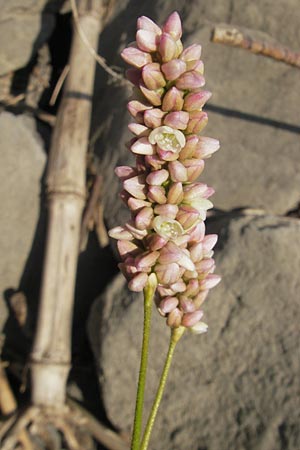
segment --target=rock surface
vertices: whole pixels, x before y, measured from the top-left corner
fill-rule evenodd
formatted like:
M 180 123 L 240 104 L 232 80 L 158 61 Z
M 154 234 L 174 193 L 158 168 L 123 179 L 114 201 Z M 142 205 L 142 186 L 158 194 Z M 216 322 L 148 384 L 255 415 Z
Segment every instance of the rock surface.
M 57 12 L 62 2 L 61 0 L 54 0 L 50 2 L 47 0 L 14 0 L 10 1 L 2 0 L 0 2 L 1 13 L 0 26 L 0 41 L 6 44 L 1 46 L 0 55 L 0 75 L 2 75 L 25 66 L 35 54 L 37 50 L 47 39 L 50 35 L 54 27 L 55 23 L 54 13 Z
M 295 219 L 278 218 L 271 216 L 256 217 L 238 217 L 211 224 L 222 229 L 219 247 L 216 252 L 217 272 L 222 274 L 223 281 L 210 295 L 208 302 L 204 305 L 205 318 L 209 325 L 209 333 L 201 336 L 186 335 L 179 344 L 158 419 L 151 446 L 152 450 L 201 450 L 296 450 L 300 448 L 299 414 L 300 390 L 297 379 L 300 368 L 299 349 L 299 269 L 300 223 Z M 89 327 L 90 337 L 99 368 L 99 380 L 108 417 L 119 428 L 129 430 L 133 416 L 142 323 L 142 299 L 126 291 L 123 279 L 120 275 L 104 296 L 96 302 L 91 313 Z M 162 365 L 161 355 L 165 354 L 168 338 L 168 330 L 159 316 L 154 313 L 146 409 L 156 388 Z
M 1 329 L 7 316 L 7 312 L 4 299 L 5 291 L 9 289 L 17 289 L 31 248 L 39 215 L 40 205 L 41 179 L 44 169 L 46 159 L 42 142 L 36 130 L 35 120 L 25 116 L 15 116 L 9 113 L 3 112 L 0 115 L 0 170 L 1 186 L 0 190 L 1 204 L 0 239 L 1 256 L 0 267 L 0 287 L 1 291 L 0 306 L 0 321 Z

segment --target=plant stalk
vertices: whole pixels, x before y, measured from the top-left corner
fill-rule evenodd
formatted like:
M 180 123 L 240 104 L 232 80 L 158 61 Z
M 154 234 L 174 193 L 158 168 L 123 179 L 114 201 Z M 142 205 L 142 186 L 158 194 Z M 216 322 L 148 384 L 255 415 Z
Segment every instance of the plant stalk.
M 71 332 L 75 283 L 82 213 L 86 195 L 86 153 L 88 145 L 95 67 L 96 62 L 87 50 L 78 33 L 74 30 L 70 61 L 70 68 L 51 143 L 46 184 L 49 213 L 47 239 L 37 327 L 31 358 L 32 396 L 33 404 L 42 406 L 61 407 L 65 402 L 67 377 L 69 373 L 71 356 Z M 102 0 L 79 0 L 80 12 L 79 22 L 91 45 L 97 49 L 101 24 Z
M 147 450 L 149 443 L 153 427 L 159 407 L 162 398 L 166 383 L 174 352 L 177 343 L 180 339 L 185 331 L 185 327 L 181 327 L 172 329 L 171 334 L 168 351 L 166 358 L 165 363 L 154 402 L 153 403 L 144 434 L 141 445 L 138 450 Z
M 150 274 L 149 281 L 144 290 L 144 314 L 143 335 L 141 357 L 137 392 L 135 412 L 133 433 L 132 436 L 131 450 L 138 450 L 140 445 L 144 400 L 144 396 L 146 380 L 147 365 L 148 361 L 149 345 L 153 299 L 156 287 L 156 280 L 153 284 Z

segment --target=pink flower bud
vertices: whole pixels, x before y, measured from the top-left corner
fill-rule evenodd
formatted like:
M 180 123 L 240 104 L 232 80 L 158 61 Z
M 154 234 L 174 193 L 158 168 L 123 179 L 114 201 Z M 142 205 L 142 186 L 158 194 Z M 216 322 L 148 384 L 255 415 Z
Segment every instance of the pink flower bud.
M 154 90 L 149 89 L 142 83 L 140 83 L 139 87 L 141 91 L 145 97 L 152 105 L 157 106 L 161 105 L 161 98 L 164 92 L 164 90 L 165 89 L 161 88 Z
M 198 182 L 190 185 L 185 186 L 184 189 L 184 202 L 187 203 L 199 197 L 203 197 L 209 187 L 207 185 L 203 183 Z
M 137 169 L 129 166 L 117 166 L 114 171 L 117 176 L 123 181 L 129 178 L 131 178 L 137 175 Z
M 123 274 L 126 278 L 128 280 L 132 279 L 133 276 L 137 274 L 137 270 L 134 264 L 134 258 L 130 256 L 125 259 L 124 263 L 122 263 L 118 264 L 119 269 L 121 270 Z
M 165 315 L 169 313 L 174 309 L 177 307 L 178 303 L 179 303 L 177 298 L 168 296 L 162 299 L 159 304 L 159 311 L 163 314 L 161 315 Z
M 197 148 L 195 152 L 195 156 L 198 158 L 208 158 L 219 149 L 220 146 L 219 141 L 213 138 L 207 137 L 203 137 L 201 136 L 198 143 Z
M 202 61 L 201 60 L 197 60 L 195 61 L 191 61 L 186 63 L 187 65 L 187 71 L 194 71 L 200 73 L 202 76 L 204 72 L 204 65 Z
M 133 237 L 139 240 L 142 240 L 147 234 L 147 230 L 141 230 L 137 229 L 133 220 L 131 220 L 125 224 L 125 228 L 131 233 Z
M 197 197 L 193 199 L 188 201 L 185 201 L 184 199 L 183 203 L 188 205 L 192 207 L 197 210 L 199 214 L 199 218 L 205 217 L 205 213 L 204 216 L 202 213 L 207 211 L 207 210 L 212 208 L 213 206 L 212 202 L 207 199 L 201 197 Z
M 152 109 L 152 107 L 151 105 L 147 105 L 137 100 L 132 100 L 127 104 L 127 108 L 131 115 L 135 118 L 137 117 L 137 113 L 138 114 L 145 111 L 145 110 Z
M 208 91 L 199 91 L 201 92 L 191 93 L 186 96 L 184 100 L 184 110 L 189 111 L 193 111 L 200 110 L 204 105 L 210 98 L 212 94 Z
M 199 220 L 199 212 L 195 209 L 190 206 L 186 205 L 181 205 L 179 208 L 178 214 L 177 214 L 176 218 L 181 224 L 185 230 L 186 230 L 194 226 Z
M 185 249 L 189 240 L 189 237 L 187 233 L 182 235 L 177 237 L 178 238 L 173 239 L 173 242 L 179 247 L 183 249 Z
M 209 292 L 209 290 L 203 290 L 199 292 L 194 299 L 194 302 L 197 309 L 203 304 L 206 299 Z
M 176 83 L 176 87 L 179 89 L 188 90 L 192 90 L 200 88 L 204 86 L 205 84 L 205 80 L 203 76 L 197 72 L 195 71 L 184 72 L 177 80 Z
M 181 325 L 181 321 L 183 313 L 177 308 L 174 308 L 169 314 L 167 318 L 167 325 L 171 327 L 172 328 L 177 328 Z
M 208 258 L 200 261 L 195 265 L 196 267 L 197 272 L 200 274 L 207 273 L 211 273 L 214 271 L 215 267 L 215 263 L 214 259 L 210 258 Z
M 178 58 L 181 54 L 183 50 L 183 45 L 181 40 L 179 38 L 176 42 L 176 49 L 175 58 Z
M 188 178 L 187 171 L 183 164 L 178 161 L 173 161 L 168 164 L 168 169 L 170 173 L 170 177 L 173 182 L 186 182 Z
M 167 91 L 163 98 L 162 106 L 162 110 L 165 111 L 178 111 L 182 110 L 183 104 L 184 103 L 183 96 L 183 92 L 178 90 L 176 87 L 172 87 L 171 89 Z
M 108 231 L 108 235 L 112 238 L 120 240 L 133 240 L 134 238 L 130 231 L 121 226 L 117 226 Z
M 159 41 L 158 34 L 153 31 L 141 29 L 137 31 L 136 35 L 136 39 L 137 45 L 139 49 L 145 52 L 153 52 L 157 51 L 158 43 Z
M 145 194 L 146 192 L 145 177 L 141 175 L 139 175 L 126 180 L 123 182 L 123 188 L 130 194 L 134 197 L 142 200 L 146 199 L 146 195 Z
M 162 159 L 164 162 L 169 161 L 174 161 L 178 159 L 178 154 L 171 151 L 167 151 L 160 149 L 162 148 L 157 147 L 157 153 L 160 159 Z
M 185 296 L 180 296 L 180 309 L 185 313 L 191 313 L 195 311 L 196 309 L 193 300 Z
M 155 153 L 155 148 L 149 141 L 147 137 L 142 137 L 137 140 L 131 145 L 131 150 L 134 154 L 143 155 L 151 155 Z
M 164 124 L 175 129 L 184 130 L 185 130 L 189 121 L 189 113 L 184 111 L 175 111 L 167 114 L 164 119 Z
M 147 127 L 141 124 L 137 123 L 133 122 L 135 123 L 130 123 L 128 126 L 129 130 L 137 136 L 140 137 L 148 136 L 150 131 Z
M 147 165 L 152 167 L 153 169 L 158 170 L 162 167 L 161 166 L 166 162 L 163 160 L 161 160 L 157 154 L 153 154 L 155 155 L 146 155 L 145 157 L 145 161 L 147 164 Z
M 151 223 L 154 216 L 154 213 L 152 207 L 143 207 L 138 213 L 135 218 L 135 225 L 137 228 L 142 230 L 150 228 Z
M 168 18 L 163 27 L 163 32 L 165 32 L 169 34 L 176 40 L 180 39 L 182 35 L 182 29 L 181 20 L 179 15 L 175 10 Z
M 169 264 L 175 262 L 177 262 L 179 266 L 183 267 L 188 270 L 195 270 L 195 267 L 189 256 L 189 253 L 181 249 L 173 242 L 169 241 L 160 251 L 160 256 L 158 260 L 160 264 Z
M 208 117 L 206 112 L 198 111 L 193 111 L 189 113 L 189 115 L 190 119 L 187 126 L 186 131 L 188 133 L 198 134 L 199 133 L 204 129 L 207 124 L 208 120 Z
M 148 195 L 147 195 L 149 200 L 156 203 L 163 204 L 167 202 L 167 199 L 165 193 L 165 189 L 161 186 L 149 186 L 148 191 Z
M 188 47 L 182 52 L 181 59 L 186 62 L 197 60 L 199 60 L 201 56 L 201 49 L 202 51 L 201 45 L 193 44 Z
M 155 90 L 164 87 L 166 84 L 165 78 L 160 70 L 160 64 L 156 63 L 151 63 L 143 67 L 142 72 L 142 77 L 146 87 L 151 90 Z
M 192 158 L 193 159 L 187 159 L 181 163 L 187 168 L 188 181 L 191 182 L 195 181 L 200 175 L 202 172 L 204 168 L 204 162 L 205 161 Z
M 176 80 L 176 79 L 186 71 L 186 63 L 183 61 L 179 59 L 173 59 L 168 62 L 163 64 L 161 67 L 162 71 L 164 74 L 167 80 L 172 81 Z
M 153 234 L 148 236 L 147 235 L 146 241 L 147 239 L 147 244 L 150 250 L 153 251 L 161 249 L 168 241 L 168 240 L 157 234 Z
M 128 206 L 129 207 L 131 211 L 137 211 L 145 207 L 151 207 L 151 203 L 144 200 L 142 200 L 132 197 L 130 197 L 127 202 Z
M 203 247 L 201 242 L 198 242 L 194 244 L 189 248 L 191 258 L 194 263 L 196 263 L 200 261 L 203 257 Z
M 207 187 L 207 189 L 205 193 L 203 194 L 203 198 L 209 198 L 211 196 L 215 193 L 215 190 L 211 187 Z
M 147 283 L 148 279 L 148 275 L 145 273 L 139 273 L 133 277 L 129 282 L 128 284 L 128 288 L 132 291 L 137 292 L 141 292 L 145 287 Z
M 123 240 L 118 240 L 117 243 L 118 250 L 121 257 L 134 256 L 138 254 L 141 251 L 139 247 L 131 241 L 125 240 L 121 239 Z
M 146 181 L 149 185 L 158 186 L 162 185 L 169 177 L 169 172 L 165 169 L 160 169 L 162 170 L 153 171 L 147 176 Z
M 174 220 L 178 212 L 178 206 L 173 204 L 164 204 L 162 205 L 156 205 L 154 209 L 154 212 L 155 214 L 167 217 Z
M 203 240 L 205 233 L 205 226 L 204 222 L 199 222 L 201 223 L 197 224 L 195 228 L 189 232 L 190 238 L 189 236 L 189 241 L 191 245 L 195 242 L 196 243 L 200 242 Z
M 186 288 L 186 286 L 185 282 L 181 279 L 179 279 L 179 280 L 171 285 L 170 286 L 174 293 L 180 293 L 185 292 Z
M 150 54 L 144 52 L 139 49 L 132 47 L 126 47 L 121 53 L 121 55 L 125 62 L 138 68 L 140 68 L 146 65 L 147 64 L 152 62 L 152 59 Z
M 176 282 L 180 277 L 180 270 L 178 264 L 174 263 L 170 263 L 172 264 L 156 264 L 155 268 L 155 272 L 159 283 L 166 285 L 169 285 Z
M 136 86 L 138 86 L 139 83 L 141 79 L 141 73 L 140 69 L 136 69 L 130 68 L 131 69 L 127 69 L 125 73 L 127 78 L 130 82 Z
M 190 271 L 186 270 L 184 274 L 184 278 L 185 282 L 187 282 L 191 279 L 194 279 L 198 277 L 198 274 L 196 270 L 192 271 Z
M 156 128 L 161 126 L 162 124 L 162 119 L 166 113 L 161 110 L 158 108 L 154 108 L 150 110 L 146 110 L 144 114 L 144 121 L 146 126 L 152 128 Z
M 184 314 L 181 322 L 183 326 L 187 327 L 191 327 L 193 326 L 200 321 L 203 315 L 203 311 L 199 310 L 193 312 Z
M 194 297 L 199 291 L 199 281 L 196 279 L 190 279 L 188 283 L 186 288 L 185 295 L 188 296 L 192 296 Z M 197 307 L 194 303 L 196 310 L 197 308 Z
M 208 329 L 208 325 L 206 323 L 199 321 L 193 326 L 187 329 L 193 333 L 194 334 L 201 334 L 206 333 Z
M 167 264 L 175 262 L 177 262 L 181 259 L 183 252 L 178 246 L 171 241 L 170 241 L 161 249 L 160 254 L 158 261 L 159 263 L 163 264 Z
M 177 52 L 177 48 L 176 41 L 172 37 L 170 34 L 163 32 L 160 39 L 159 48 L 159 52 L 162 58 L 162 62 L 167 62 L 173 59 L 175 56 Z
M 213 249 L 217 242 L 218 238 L 219 237 L 215 234 L 211 234 L 205 236 L 202 242 L 203 248 L 203 253 L 206 254 L 211 250 Z
M 190 135 L 186 137 L 186 143 L 185 147 L 181 150 L 179 155 L 179 159 L 182 160 L 188 159 L 193 157 L 194 155 L 195 150 L 196 150 L 199 139 L 200 138 L 196 135 Z
M 221 281 L 221 277 L 218 275 L 212 274 L 208 274 L 206 278 L 200 282 L 201 289 L 206 290 L 212 289 L 214 287 Z
M 155 264 L 158 259 L 159 255 L 159 251 L 150 252 L 148 251 L 143 254 L 136 257 L 135 260 L 135 264 L 137 268 L 138 271 L 145 272 L 150 271 L 152 266 Z
M 157 24 L 147 17 L 146 16 L 142 16 L 138 18 L 137 23 L 137 29 L 139 29 L 151 31 L 158 35 L 161 35 L 162 32 L 160 28 Z
M 178 182 L 172 183 L 169 189 L 167 197 L 168 201 L 168 203 L 173 204 L 180 204 L 183 198 L 183 190 L 182 183 Z

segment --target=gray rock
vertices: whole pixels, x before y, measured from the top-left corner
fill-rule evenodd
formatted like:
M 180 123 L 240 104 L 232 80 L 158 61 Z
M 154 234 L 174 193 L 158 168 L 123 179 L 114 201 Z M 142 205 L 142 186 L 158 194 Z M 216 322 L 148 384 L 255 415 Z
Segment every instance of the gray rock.
M 222 283 L 211 292 L 209 300 L 204 306 L 205 320 L 210 326 L 207 335 L 195 336 L 187 334 L 178 345 L 168 383 L 159 414 L 150 449 L 195 450 L 298 450 L 300 446 L 299 418 L 300 394 L 298 375 L 300 369 L 299 350 L 299 269 L 300 223 L 295 219 L 277 218 L 272 216 L 252 217 L 237 217 L 213 223 L 213 228 L 222 229 L 219 247 L 216 252 L 217 272 L 223 276 Z M 96 301 L 90 316 L 89 327 L 90 338 L 98 365 L 100 385 L 107 414 L 110 420 L 119 428 L 129 431 L 132 422 L 141 338 L 142 316 L 142 297 L 128 292 L 121 274 L 103 296 Z M 162 356 L 166 351 L 169 332 L 162 319 L 154 312 L 150 354 L 150 363 L 147 382 L 146 412 L 155 392 L 163 363 Z
M 296 207 L 300 200 L 300 171 L 300 156 L 298 143 L 300 131 L 299 125 L 300 109 L 299 78 L 296 69 L 264 57 L 251 54 L 246 51 L 209 42 L 212 27 L 207 25 L 189 37 L 188 42 L 201 42 L 203 46 L 203 58 L 208 89 L 214 93 L 208 105 L 209 125 L 203 132 L 204 135 L 216 137 L 221 141 L 221 151 L 208 161 L 202 179 L 217 190 L 213 200 L 215 206 L 221 209 L 229 209 L 248 206 L 261 208 L 273 213 L 283 214 Z M 209 110 L 210 104 L 213 111 Z
M 62 3 L 60 0 L 53 0 L 49 2 L 46 0 L 15 0 L 11 1 L 1 0 L 0 3 L 1 12 L 0 27 L 0 40 L 3 44 L 0 51 L 0 75 L 2 75 L 20 68 L 26 65 L 35 54 L 37 50 L 47 39 L 50 35 L 54 27 L 55 23 L 54 13 L 58 11 Z
M 15 116 L 9 113 L 3 112 L 0 115 L 0 172 L 1 186 L 0 190 L 1 204 L 0 239 L 1 256 L 0 269 L 0 287 L 1 291 L 0 306 L 0 327 L 2 327 L 7 315 L 4 299 L 4 294 L 7 289 L 17 289 L 23 272 L 25 263 L 30 252 L 39 214 L 40 192 L 40 181 L 44 168 L 46 159 L 42 142 L 36 130 L 35 122 L 32 118 L 24 116 Z

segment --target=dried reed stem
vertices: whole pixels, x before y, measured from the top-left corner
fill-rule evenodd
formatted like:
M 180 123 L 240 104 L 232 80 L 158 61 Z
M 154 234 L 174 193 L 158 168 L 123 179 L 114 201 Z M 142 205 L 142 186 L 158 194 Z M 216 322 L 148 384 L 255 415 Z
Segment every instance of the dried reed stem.
M 46 184 L 49 208 L 48 232 L 37 329 L 31 357 L 32 389 L 32 404 L 55 407 L 60 407 L 65 403 L 66 383 L 70 367 L 71 331 L 74 291 L 82 212 L 86 195 L 85 179 L 86 167 L 86 153 L 88 145 L 95 67 L 95 60 L 87 50 L 78 33 L 74 32 L 70 61 L 70 69 L 56 123 L 51 146 Z M 79 0 L 80 14 L 78 21 L 90 44 L 97 49 L 100 28 L 100 13 L 103 0 Z

